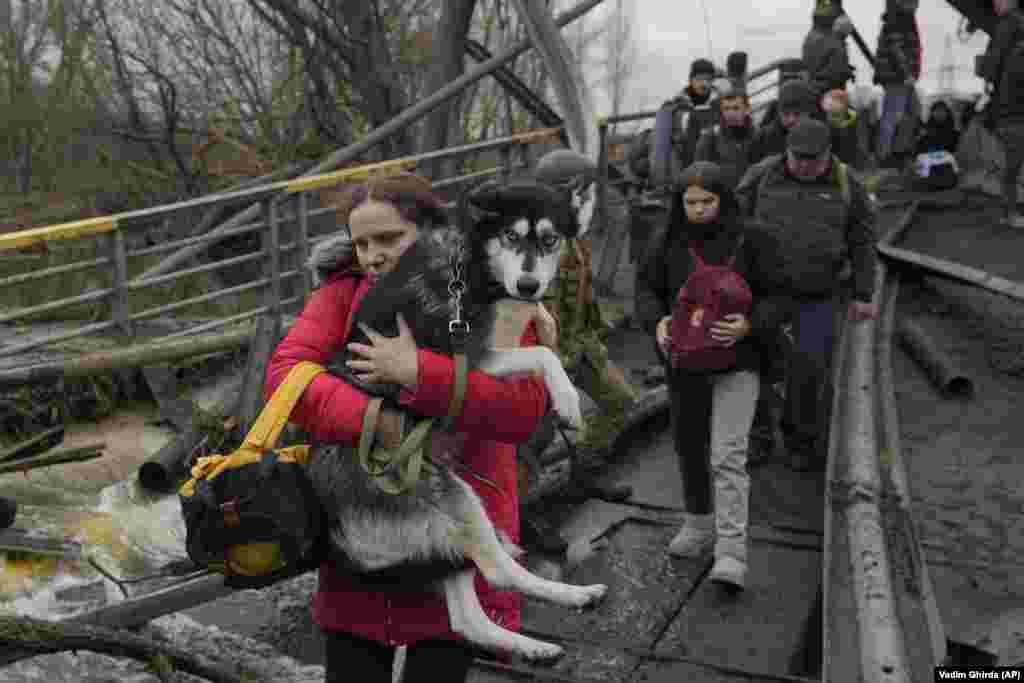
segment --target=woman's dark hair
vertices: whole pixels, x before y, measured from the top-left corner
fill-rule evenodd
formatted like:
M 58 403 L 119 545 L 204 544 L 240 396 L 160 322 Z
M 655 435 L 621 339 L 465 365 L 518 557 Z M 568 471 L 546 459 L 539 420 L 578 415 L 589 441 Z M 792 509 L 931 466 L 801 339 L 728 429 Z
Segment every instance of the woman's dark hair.
M 720 209 L 718 223 L 731 230 L 740 215 L 740 208 L 731 182 L 718 164 L 699 160 L 684 170 L 675 186 L 672 196 L 669 220 L 669 225 L 673 227 L 690 225 L 685 209 L 684 194 L 689 187 L 698 187 L 719 197 L 720 201 Z
M 403 218 L 421 227 L 425 227 L 443 224 L 447 218 L 442 200 L 433 193 L 431 183 L 420 175 L 404 172 L 392 176 L 376 176 L 358 185 L 333 188 L 320 191 L 321 201 L 327 206 L 336 207 L 338 226 L 346 226 L 352 211 L 360 205 L 370 200 L 391 203 Z

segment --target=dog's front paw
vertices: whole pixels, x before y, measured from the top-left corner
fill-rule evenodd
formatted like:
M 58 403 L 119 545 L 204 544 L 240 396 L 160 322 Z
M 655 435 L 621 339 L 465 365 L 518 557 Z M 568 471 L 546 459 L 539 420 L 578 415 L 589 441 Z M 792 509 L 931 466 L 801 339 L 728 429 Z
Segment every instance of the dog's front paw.
M 586 586 L 572 586 L 573 590 L 569 601 L 571 605 L 580 608 L 589 607 L 597 604 L 606 596 L 608 589 L 607 585 L 603 584 L 595 584 Z
M 564 649 L 560 646 L 533 639 L 525 639 L 525 642 L 521 642 L 516 649 L 516 654 L 521 658 L 530 662 L 537 663 L 552 663 L 560 658 L 564 655 Z

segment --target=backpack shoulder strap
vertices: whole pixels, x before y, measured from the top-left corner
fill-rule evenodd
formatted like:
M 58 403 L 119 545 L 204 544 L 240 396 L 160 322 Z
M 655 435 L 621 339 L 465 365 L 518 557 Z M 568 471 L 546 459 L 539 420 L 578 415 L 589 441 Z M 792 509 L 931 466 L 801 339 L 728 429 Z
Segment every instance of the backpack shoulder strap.
M 836 180 L 842 195 L 845 204 L 848 206 L 852 203 L 852 197 L 849 179 L 849 170 L 847 164 L 840 161 L 836 160 Z
M 702 268 L 706 265 L 704 261 L 697 252 L 692 246 L 688 246 L 688 250 L 691 256 L 694 260 L 697 265 L 698 269 Z
M 742 249 L 745 239 L 745 235 L 740 234 L 737 240 L 736 245 L 726 264 L 730 269 L 734 267 L 740 251 Z

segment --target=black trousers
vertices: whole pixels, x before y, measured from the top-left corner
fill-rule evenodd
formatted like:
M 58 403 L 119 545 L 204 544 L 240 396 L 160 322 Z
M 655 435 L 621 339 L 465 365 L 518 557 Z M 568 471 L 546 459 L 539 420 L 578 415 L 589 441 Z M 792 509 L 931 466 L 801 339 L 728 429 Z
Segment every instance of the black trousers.
M 351 681 L 363 683 L 391 683 L 396 648 L 341 632 L 325 632 L 326 669 L 325 674 L 325 683 L 341 683 Z M 429 640 L 418 642 L 408 647 L 404 667 L 403 683 L 462 683 L 466 678 L 476 652 L 464 643 L 445 640 Z
M 710 433 L 713 387 L 710 375 L 683 373 L 673 369 L 666 364 L 666 371 L 670 396 L 670 413 L 675 447 L 683 480 L 685 508 L 688 513 L 703 515 L 713 513 L 713 497 L 710 458 Z
M 1006 159 L 1003 180 L 1003 188 L 1007 216 L 1017 213 L 1018 191 L 1018 181 L 1024 162 L 1024 121 L 1004 124 L 999 124 L 997 128 L 997 136 L 1001 141 L 1004 148 Z

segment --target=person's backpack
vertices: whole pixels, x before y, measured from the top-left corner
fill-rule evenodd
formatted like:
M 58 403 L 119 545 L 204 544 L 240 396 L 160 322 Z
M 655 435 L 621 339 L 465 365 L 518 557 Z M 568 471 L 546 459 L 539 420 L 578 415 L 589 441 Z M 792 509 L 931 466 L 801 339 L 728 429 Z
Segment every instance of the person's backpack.
M 738 359 L 736 346 L 725 347 L 714 341 L 710 334 L 712 325 L 730 314 L 750 315 L 753 297 L 748 283 L 734 268 L 736 253 L 732 255 L 725 265 L 707 265 L 692 246 L 689 250 L 696 266 L 679 292 L 672 314 L 669 358 L 673 368 L 694 372 L 721 371 L 734 367 Z M 743 245 L 741 236 L 737 250 Z
M 916 182 L 923 190 L 939 190 L 952 189 L 958 184 L 959 168 L 955 157 L 948 150 L 936 150 L 917 155 L 915 166 Z
M 645 181 L 649 179 L 651 171 L 650 146 L 653 129 L 648 128 L 636 134 L 629 144 L 627 154 L 627 162 L 631 171 L 636 177 Z
M 231 454 L 200 457 L 191 470 L 191 478 L 178 491 L 186 529 L 186 550 L 191 560 L 198 565 L 226 576 L 225 584 L 234 588 L 259 588 L 317 565 L 324 551 L 322 532 L 326 525 L 323 509 L 305 470 L 311 454 L 311 446 L 303 445 L 275 450 L 275 445 L 295 404 L 307 386 L 325 368 L 304 361 L 294 367 L 263 409 L 241 446 Z

